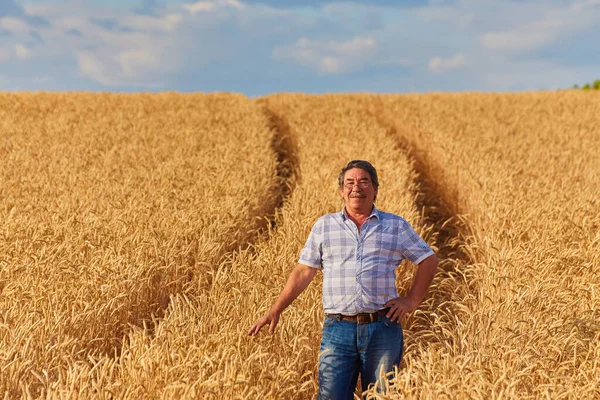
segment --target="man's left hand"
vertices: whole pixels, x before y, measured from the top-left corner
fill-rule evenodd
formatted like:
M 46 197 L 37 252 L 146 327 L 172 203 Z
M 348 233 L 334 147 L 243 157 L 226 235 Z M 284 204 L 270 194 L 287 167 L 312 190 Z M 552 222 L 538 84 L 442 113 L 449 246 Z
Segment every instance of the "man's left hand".
M 416 300 L 409 297 L 399 297 L 394 299 L 390 300 L 385 304 L 385 308 L 390 307 L 390 309 L 386 315 L 387 318 L 394 322 L 400 323 L 400 322 L 405 315 L 416 310 L 420 302 Z

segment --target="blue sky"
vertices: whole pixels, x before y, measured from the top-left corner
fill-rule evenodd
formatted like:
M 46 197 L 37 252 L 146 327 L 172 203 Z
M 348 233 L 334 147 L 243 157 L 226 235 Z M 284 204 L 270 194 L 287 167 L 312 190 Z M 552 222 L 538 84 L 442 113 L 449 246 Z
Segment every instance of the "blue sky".
M 600 0 L 516 0 L 408 1 L 376 0 L 367 1 L 235 0 L 103 0 L 0 0 L 0 91 L 102 91 L 129 92 L 150 91 L 211 92 L 216 91 L 239 92 L 252 96 L 278 92 L 362 92 L 395 93 L 445 91 L 503 91 L 553 90 L 600 79 Z

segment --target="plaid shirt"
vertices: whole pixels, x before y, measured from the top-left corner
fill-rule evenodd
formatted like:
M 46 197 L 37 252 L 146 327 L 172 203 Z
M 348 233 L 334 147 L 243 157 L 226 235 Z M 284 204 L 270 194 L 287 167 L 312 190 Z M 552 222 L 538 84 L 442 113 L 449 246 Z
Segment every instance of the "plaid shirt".
M 395 281 L 395 270 L 403 259 L 407 259 L 413 263 L 418 264 L 434 253 L 406 220 L 399 216 L 380 211 L 374 207 L 372 212 L 359 231 L 344 209 L 340 212 L 326 215 L 318 219 L 311 231 L 305 245 L 300 254 L 299 263 L 315 268 L 322 268 L 324 276 L 323 285 L 323 305 L 326 313 L 337 313 L 349 315 L 380 310 L 388 300 L 398 297 Z

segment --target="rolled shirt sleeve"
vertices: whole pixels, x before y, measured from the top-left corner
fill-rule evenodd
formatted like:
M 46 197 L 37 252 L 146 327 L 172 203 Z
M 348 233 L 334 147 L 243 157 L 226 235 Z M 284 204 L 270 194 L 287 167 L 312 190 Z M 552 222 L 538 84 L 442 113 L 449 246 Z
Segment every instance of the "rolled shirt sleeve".
M 429 246 L 416 232 L 414 229 L 406 220 L 402 219 L 403 224 L 402 229 L 402 233 L 399 238 L 402 244 L 401 249 L 402 256 L 414 264 L 418 264 L 435 253 L 433 251 Z
M 321 269 L 322 267 L 322 254 L 323 232 L 323 220 L 321 217 L 314 225 L 300 254 L 298 263 L 314 268 Z

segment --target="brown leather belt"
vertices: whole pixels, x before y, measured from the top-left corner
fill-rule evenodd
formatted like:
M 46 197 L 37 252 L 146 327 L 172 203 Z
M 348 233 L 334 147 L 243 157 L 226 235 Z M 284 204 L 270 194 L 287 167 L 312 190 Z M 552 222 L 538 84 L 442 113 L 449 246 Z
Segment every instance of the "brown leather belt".
M 327 316 L 347 321 L 355 322 L 358 324 L 366 324 L 378 321 L 385 315 L 386 315 L 390 308 L 389 307 L 372 313 L 360 313 L 356 315 L 331 314 L 326 314 Z

